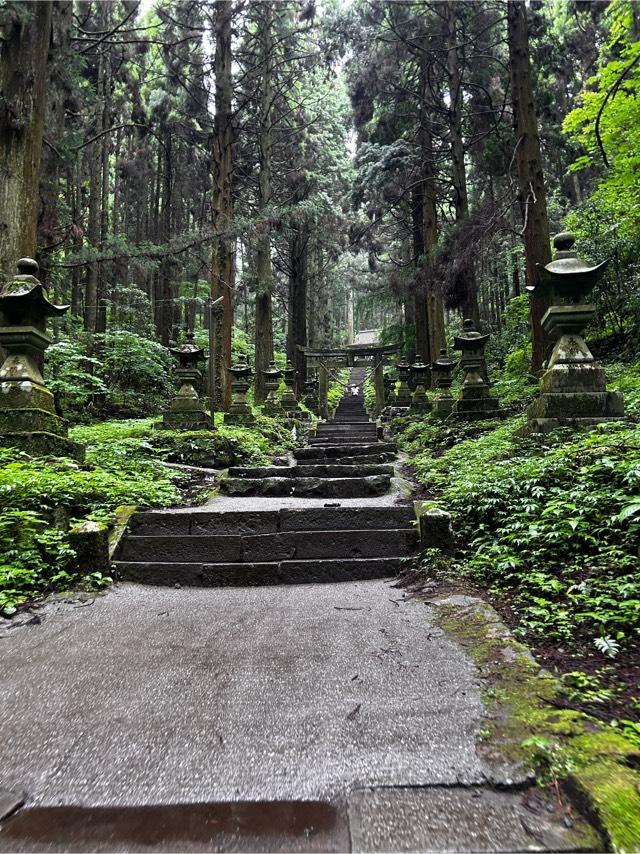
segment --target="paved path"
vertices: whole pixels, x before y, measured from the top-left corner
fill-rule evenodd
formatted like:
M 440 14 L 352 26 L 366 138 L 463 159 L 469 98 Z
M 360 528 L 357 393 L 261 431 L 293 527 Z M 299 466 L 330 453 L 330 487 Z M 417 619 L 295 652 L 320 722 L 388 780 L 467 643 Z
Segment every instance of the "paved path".
M 358 787 L 484 782 L 484 770 L 474 748 L 482 710 L 475 668 L 461 649 L 432 624 L 431 609 L 415 601 L 402 601 L 402 593 L 385 581 L 270 588 L 167 589 L 125 585 L 97 599 L 92 606 L 65 609 L 44 617 L 42 624 L 23 626 L 1 641 L 2 679 L 0 762 L 4 787 L 25 789 L 37 804 L 132 804 L 231 800 L 332 799 Z

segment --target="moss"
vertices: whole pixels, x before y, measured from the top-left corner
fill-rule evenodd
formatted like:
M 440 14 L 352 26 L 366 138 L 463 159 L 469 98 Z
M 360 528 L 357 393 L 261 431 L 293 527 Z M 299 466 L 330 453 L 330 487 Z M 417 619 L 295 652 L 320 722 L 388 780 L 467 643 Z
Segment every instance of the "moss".
M 572 779 L 573 786 L 578 799 L 586 801 L 587 811 L 592 814 L 605 833 L 609 845 L 613 850 L 621 852 L 634 852 L 640 848 L 640 801 L 639 776 L 635 771 L 611 760 L 595 762 L 574 773 Z
M 635 851 L 640 849 L 640 775 L 629 763 L 640 763 L 640 749 L 618 733 L 605 729 L 600 722 L 581 712 L 557 707 L 561 703 L 559 683 L 548 673 L 541 670 L 525 646 L 515 641 L 492 609 L 476 600 L 434 602 L 439 625 L 468 651 L 486 682 L 483 698 L 487 712 L 480 740 L 479 751 L 489 762 L 509 761 L 535 773 L 539 782 L 548 779 L 560 780 L 601 829 L 609 846 L 616 851 Z
M 115 521 L 109 532 L 109 555 L 111 559 L 127 527 L 132 515 L 137 511 L 138 505 L 120 505 L 114 511 Z

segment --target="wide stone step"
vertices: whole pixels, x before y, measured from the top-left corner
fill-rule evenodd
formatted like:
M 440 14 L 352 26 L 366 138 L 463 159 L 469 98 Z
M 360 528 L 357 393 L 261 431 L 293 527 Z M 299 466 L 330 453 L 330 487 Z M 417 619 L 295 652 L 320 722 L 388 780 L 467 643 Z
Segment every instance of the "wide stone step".
M 392 476 L 394 472 L 393 465 L 385 465 L 377 463 L 371 464 L 358 462 L 350 464 L 325 463 L 306 465 L 297 465 L 289 467 L 231 467 L 228 471 L 229 477 L 254 478 L 295 477 L 327 478 L 366 477 L 383 474 Z
M 377 425 L 372 422 L 365 421 L 356 423 L 352 422 L 341 423 L 333 422 L 321 423 L 317 425 L 316 432 L 328 432 L 345 433 L 349 432 L 360 433 L 371 433 L 375 434 L 377 430 Z
M 125 562 L 168 562 L 212 564 L 217 563 L 244 563 L 277 562 L 293 560 L 390 557 L 408 554 L 416 542 L 417 532 L 409 529 L 388 530 L 300 531 L 230 536 L 226 534 L 207 535 L 129 536 L 123 543 L 118 559 Z
M 396 453 L 396 443 L 382 441 L 367 444 L 357 443 L 339 443 L 329 444 L 312 440 L 318 444 L 313 446 L 295 449 L 293 453 L 294 457 L 299 460 L 330 458 L 349 456 L 357 456 L 384 453 Z
M 212 535 L 216 534 L 237 536 L 272 533 L 305 531 L 309 532 L 332 531 L 411 529 L 415 517 L 411 507 L 403 506 L 381 507 L 320 507 L 293 509 L 230 511 L 197 510 L 181 511 L 170 510 L 140 511 L 133 515 L 127 528 L 128 534 L 140 536 Z
M 343 436 L 332 434 L 331 435 L 321 436 L 309 439 L 307 443 L 311 446 L 320 445 L 329 446 L 333 444 L 337 445 L 340 444 L 344 446 L 350 444 L 354 446 L 371 443 L 374 437 L 369 434 L 365 436 L 354 436 L 351 434 L 346 434 Z
M 276 561 L 252 563 L 200 563 L 140 561 L 115 561 L 117 577 L 121 580 L 153 585 L 175 585 L 207 587 L 222 586 L 250 586 L 344 582 L 393 577 L 400 571 L 404 555 L 378 558 L 343 558 L 328 560 L 321 559 Z
M 390 475 L 375 475 L 368 477 L 333 478 L 309 477 L 243 478 L 226 477 L 220 480 L 220 490 L 228 495 L 243 496 L 290 496 L 340 498 L 366 497 L 383 495 L 390 489 Z
M 392 452 L 377 454 L 369 454 L 357 456 L 330 458 L 330 460 L 326 458 L 304 460 L 304 464 L 313 468 L 327 464 L 335 465 L 354 466 L 383 464 L 391 462 L 395 459 L 396 455 Z

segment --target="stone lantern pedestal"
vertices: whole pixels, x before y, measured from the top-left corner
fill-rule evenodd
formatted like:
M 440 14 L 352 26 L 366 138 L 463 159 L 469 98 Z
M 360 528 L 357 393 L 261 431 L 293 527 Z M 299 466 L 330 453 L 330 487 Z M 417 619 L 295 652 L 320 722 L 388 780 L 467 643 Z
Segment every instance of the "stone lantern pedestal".
M 246 358 L 242 356 L 235 365 L 227 369 L 231 376 L 232 401 L 229 410 L 224 417 L 224 424 L 248 425 L 255 422 L 255 418 L 246 398 L 253 372 L 246 362 Z
M 44 352 L 52 341 L 46 330 L 47 318 L 63 315 L 70 306 L 54 306 L 48 299 L 46 289 L 37 278 L 38 266 L 34 260 L 26 258 L 17 262 L 18 273 L 0 292 L 0 345 L 8 354 L 0 368 L 0 445 L 15 447 L 35 456 L 67 456 L 82 462 L 85 448 L 67 438 L 67 423 L 56 414 L 53 394 L 46 388 L 40 366 L 44 360 Z
M 397 367 L 399 383 L 396 392 L 395 407 L 402 409 L 407 409 L 411 406 L 412 398 L 411 391 L 409 387 L 409 383 L 410 363 L 404 358 L 397 363 Z
M 604 421 L 621 419 L 625 415 L 622 395 L 607 391 L 604 369 L 595 361 L 583 337 L 584 330 L 595 316 L 595 306 L 584 301 L 605 270 L 608 261 L 590 269 L 580 261 L 573 250 L 574 237 L 562 232 L 553 240 L 557 251 L 556 260 L 545 267 L 539 266 L 539 282 L 535 289 L 550 295 L 552 303 L 540 322 L 547 333 L 555 342 L 546 370 L 541 379 L 540 393 L 527 408 L 528 422 L 520 432 L 521 436 L 538 432 L 545 433 L 562 426 L 587 426 Z
M 169 348 L 170 352 L 179 359 L 179 366 L 175 372 L 180 382 L 179 390 L 171 402 L 168 410 L 163 413 L 161 428 L 179 430 L 189 430 L 212 429 L 211 422 L 204 405 L 197 392 L 195 386 L 201 379 L 201 373 L 197 367 L 197 363 L 204 360 L 204 350 L 195 345 L 193 332 L 187 332 L 185 336 L 185 342 L 181 348 Z
M 416 360 L 410 367 L 410 374 L 414 380 L 415 388 L 412 396 L 410 410 L 412 412 L 422 413 L 431 411 L 431 404 L 426 394 L 425 387 L 427 381 L 429 366 L 422 361 L 421 355 L 416 355 Z
M 274 361 L 270 361 L 269 368 L 262 372 L 265 379 L 265 387 L 267 394 L 263 407 L 264 414 L 273 417 L 280 415 L 284 412 L 278 394 L 279 382 L 283 372 L 276 368 Z
M 318 388 L 318 379 L 309 379 L 304 382 L 303 388 L 304 390 L 303 402 L 308 409 L 317 414 L 319 409 Z
M 476 331 L 472 320 L 466 319 L 463 325 L 463 334 L 454 338 L 454 347 L 462 352 L 461 362 L 465 375 L 459 399 L 454 403 L 453 414 L 457 419 L 470 421 L 504 417 L 505 412 L 500 407 L 498 399 L 492 396 L 490 387 L 483 374 L 486 370 L 484 351 L 489 337 Z
M 282 395 L 281 402 L 281 406 L 287 418 L 302 420 L 308 420 L 308 413 L 302 410 L 296 397 L 294 389 L 296 369 L 290 361 L 287 361 L 286 366 L 282 371 L 282 374 L 285 386 L 285 390 Z
M 448 418 L 451 414 L 453 410 L 455 402 L 451 393 L 451 386 L 453 382 L 453 372 L 457 363 L 448 357 L 446 349 L 441 349 L 438 359 L 433 362 L 431 366 L 432 372 L 436 379 L 436 384 L 437 394 L 432 413 L 433 417 L 444 419 Z

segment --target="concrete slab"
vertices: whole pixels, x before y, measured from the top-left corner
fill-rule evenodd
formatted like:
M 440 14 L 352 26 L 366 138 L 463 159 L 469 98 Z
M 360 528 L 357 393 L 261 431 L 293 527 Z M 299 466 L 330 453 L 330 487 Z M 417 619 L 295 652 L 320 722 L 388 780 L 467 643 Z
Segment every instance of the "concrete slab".
M 135 807 L 36 807 L 23 810 L 0 829 L 0 851 L 23 852 L 276 852 L 341 852 L 349 850 L 350 844 L 347 819 L 344 808 L 328 804 L 308 802 L 292 802 L 158 805 Z
M 551 813 L 537 798 L 522 792 L 504 792 L 476 787 L 467 789 L 455 788 L 393 789 L 355 791 L 349 798 L 349 818 L 353 852 L 504 852 L 541 851 L 565 852 L 601 850 L 599 837 L 578 817 L 567 826 L 563 820 L 564 816 L 550 805 Z
M 476 668 L 464 651 L 433 624 L 431 609 L 382 581 L 269 588 L 173 589 L 124 585 L 90 603 L 40 611 L 40 624 L 25 624 L 0 639 L 3 690 L 1 695 L 0 786 L 29 792 L 29 805 L 134 805 L 319 799 L 335 802 L 356 787 L 480 783 L 489 772 L 474 749 L 482 711 Z

